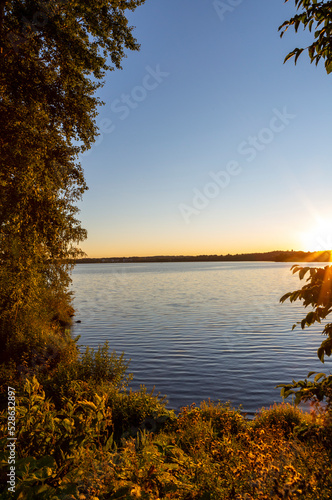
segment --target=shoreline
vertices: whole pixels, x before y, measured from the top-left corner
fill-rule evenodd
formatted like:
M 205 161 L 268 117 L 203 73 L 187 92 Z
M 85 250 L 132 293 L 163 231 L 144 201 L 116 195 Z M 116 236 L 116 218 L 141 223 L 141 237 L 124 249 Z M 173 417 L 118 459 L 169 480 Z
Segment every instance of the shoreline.
M 291 263 L 302 262 L 314 262 L 327 263 L 331 262 L 331 251 L 308 252 L 298 251 L 280 251 L 276 251 L 261 253 L 256 253 L 217 255 L 208 255 L 186 256 L 182 255 L 172 256 L 167 255 L 155 256 L 149 256 L 113 257 L 93 258 L 87 257 L 75 260 L 75 264 L 98 263 L 144 263 L 183 262 L 287 262 Z

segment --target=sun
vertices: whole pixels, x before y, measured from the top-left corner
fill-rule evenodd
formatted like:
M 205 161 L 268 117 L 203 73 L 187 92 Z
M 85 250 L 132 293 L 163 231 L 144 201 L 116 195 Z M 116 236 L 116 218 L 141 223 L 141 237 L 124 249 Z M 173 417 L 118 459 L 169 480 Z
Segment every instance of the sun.
M 302 246 L 303 250 L 312 252 L 317 251 L 321 251 L 332 250 L 332 219 L 319 219 L 316 225 L 309 231 L 301 234 Z

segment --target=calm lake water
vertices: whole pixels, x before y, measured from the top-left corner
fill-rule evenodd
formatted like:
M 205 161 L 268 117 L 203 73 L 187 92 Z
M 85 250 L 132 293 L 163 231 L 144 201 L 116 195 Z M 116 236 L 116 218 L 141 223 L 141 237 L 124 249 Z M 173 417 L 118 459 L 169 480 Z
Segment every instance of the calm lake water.
M 73 335 L 80 335 L 79 345 L 96 347 L 108 340 L 111 349 L 131 360 L 129 370 L 135 375 L 131 387 L 138 388 L 142 383 L 150 390 L 155 386 L 157 392 L 167 396 L 170 408 L 178 409 L 182 406 L 207 399 L 231 401 L 234 406 L 242 405 L 244 411 L 253 414 L 259 407 L 272 405 L 274 401 L 281 401 L 276 385 L 305 377 L 310 370 L 329 372 L 330 364 L 329 359 L 323 366 L 315 354 L 322 340 L 321 328 L 313 326 L 303 332 L 299 327 L 292 331 L 292 324 L 303 318 L 306 310 L 299 304 L 279 303 L 279 298 L 285 293 L 304 285 L 289 271 L 292 264 L 257 262 L 162 263 L 78 264 L 73 271 L 73 288 L 75 295 L 76 319 L 82 322 L 73 326 Z

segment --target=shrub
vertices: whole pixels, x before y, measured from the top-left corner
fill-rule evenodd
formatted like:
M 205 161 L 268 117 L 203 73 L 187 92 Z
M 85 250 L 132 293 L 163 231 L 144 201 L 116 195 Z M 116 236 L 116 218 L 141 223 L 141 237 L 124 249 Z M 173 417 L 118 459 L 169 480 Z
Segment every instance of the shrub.
M 222 435 L 225 431 L 235 435 L 247 427 L 247 423 L 241 412 L 241 408 L 237 409 L 231 407 L 230 403 L 212 402 L 209 400 L 201 402 L 200 407 L 200 412 L 203 418 L 210 421 L 218 435 Z
M 174 412 L 166 409 L 167 401 L 158 394 L 155 397 L 153 389 L 149 394 L 145 386 L 141 386 L 138 391 L 127 390 L 123 391 L 113 390 L 109 392 L 108 404 L 112 410 L 113 419 L 116 439 L 122 437 L 136 436 L 139 430 L 146 430 L 152 432 L 157 432 L 167 423 L 175 419 Z
M 39 378 L 46 380 L 50 378 L 61 364 L 67 366 L 75 361 L 78 355 L 78 351 L 76 343 L 78 339 L 72 339 L 69 330 L 61 331 L 58 327 L 54 327 L 50 330 L 39 332 L 31 332 L 31 336 L 23 334 L 14 338 L 9 351 L 7 351 L 8 357 L 5 362 L 1 363 L 0 372 L 0 407 L 4 407 L 6 403 L 6 386 L 14 386 L 18 392 L 23 389 L 26 378 L 35 375 Z
M 36 378 L 25 382 L 23 395 L 18 397 L 16 409 L 16 449 L 20 451 L 16 465 L 17 486 L 16 490 L 17 498 L 27 499 L 42 498 L 58 498 L 55 493 L 59 494 L 61 499 L 65 493 L 77 490 L 77 485 L 82 474 L 86 472 L 83 458 L 87 449 L 96 453 L 102 449 L 106 452 L 113 444 L 113 426 L 111 410 L 106 406 L 106 397 L 95 396 L 91 401 L 83 400 L 74 404 L 68 403 L 60 410 L 56 410 L 55 406 L 45 397 L 45 393 Z M 6 442 L 6 437 L 1 440 L 2 450 L 0 454 L 0 465 L 6 465 L 7 461 Z M 3 435 L 7 436 L 7 415 L 4 410 L 0 415 L 0 425 Z
M 255 417 L 252 423 L 253 428 L 261 428 L 275 430 L 280 433 L 281 431 L 285 437 L 291 436 L 295 428 L 311 419 L 310 415 L 304 413 L 297 407 L 290 404 L 283 403 L 279 404 L 275 404 L 267 409 L 263 407 Z
M 125 362 L 123 354 L 118 357 L 114 351 L 110 353 L 107 341 L 103 346 L 99 346 L 97 350 L 87 347 L 84 352 L 74 358 L 61 360 L 54 372 L 44 383 L 44 387 L 47 394 L 55 403 L 59 408 L 65 399 L 75 399 L 83 397 L 91 397 L 96 392 L 108 392 L 111 388 L 124 389 L 132 378 L 132 374 L 126 374 L 129 362 Z
M 193 404 L 189 407 L 183 407 L 173 427 L 177 435 L 177 442 L 180 447 L 187 452 L 204 453 L 210 450 L 213 442 L 217 439 L 227 436 L 237 435 L 241 430 L 246 428 L 246 422 L 239 410 L 231 409 L 229 404 L 216 403 L 208 402 L 201 402 L 200 409 Z

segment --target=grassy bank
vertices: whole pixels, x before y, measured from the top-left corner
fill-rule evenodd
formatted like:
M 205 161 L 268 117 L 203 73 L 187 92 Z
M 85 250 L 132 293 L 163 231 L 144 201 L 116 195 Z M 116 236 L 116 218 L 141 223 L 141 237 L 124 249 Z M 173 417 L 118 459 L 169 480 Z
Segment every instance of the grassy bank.
M 282 404 L 259 412 L 252 421 L 246 420 L 239 411 L 221 403 L 204 402 L 199 406 L 186 407 L 177 415 L 166 409 L 166 401 L 144 389 L 133 392 L 128 387 L 131 378 L 126 361 L 110 352 L 106 344 L 95 352 L 88 349 L 80 356 L 72 339 L 61 337 L 55 355 L 44 353 L 44 358 L 30 368 L 27 364 L 20 372 L 14 362 L 1 365 L 7 370 L 7 382 L 15 391 L 15 495 L 8 490 L 8 416 L 6 407 L 1 413 L 1 499 L 101 499 L 226 499 L 330 499 L 332 490 L 331 437 L 332 426 L 329 412 L 306 414 L 291 405 Z M 4 405 L 7 393 L 1 393 Z

